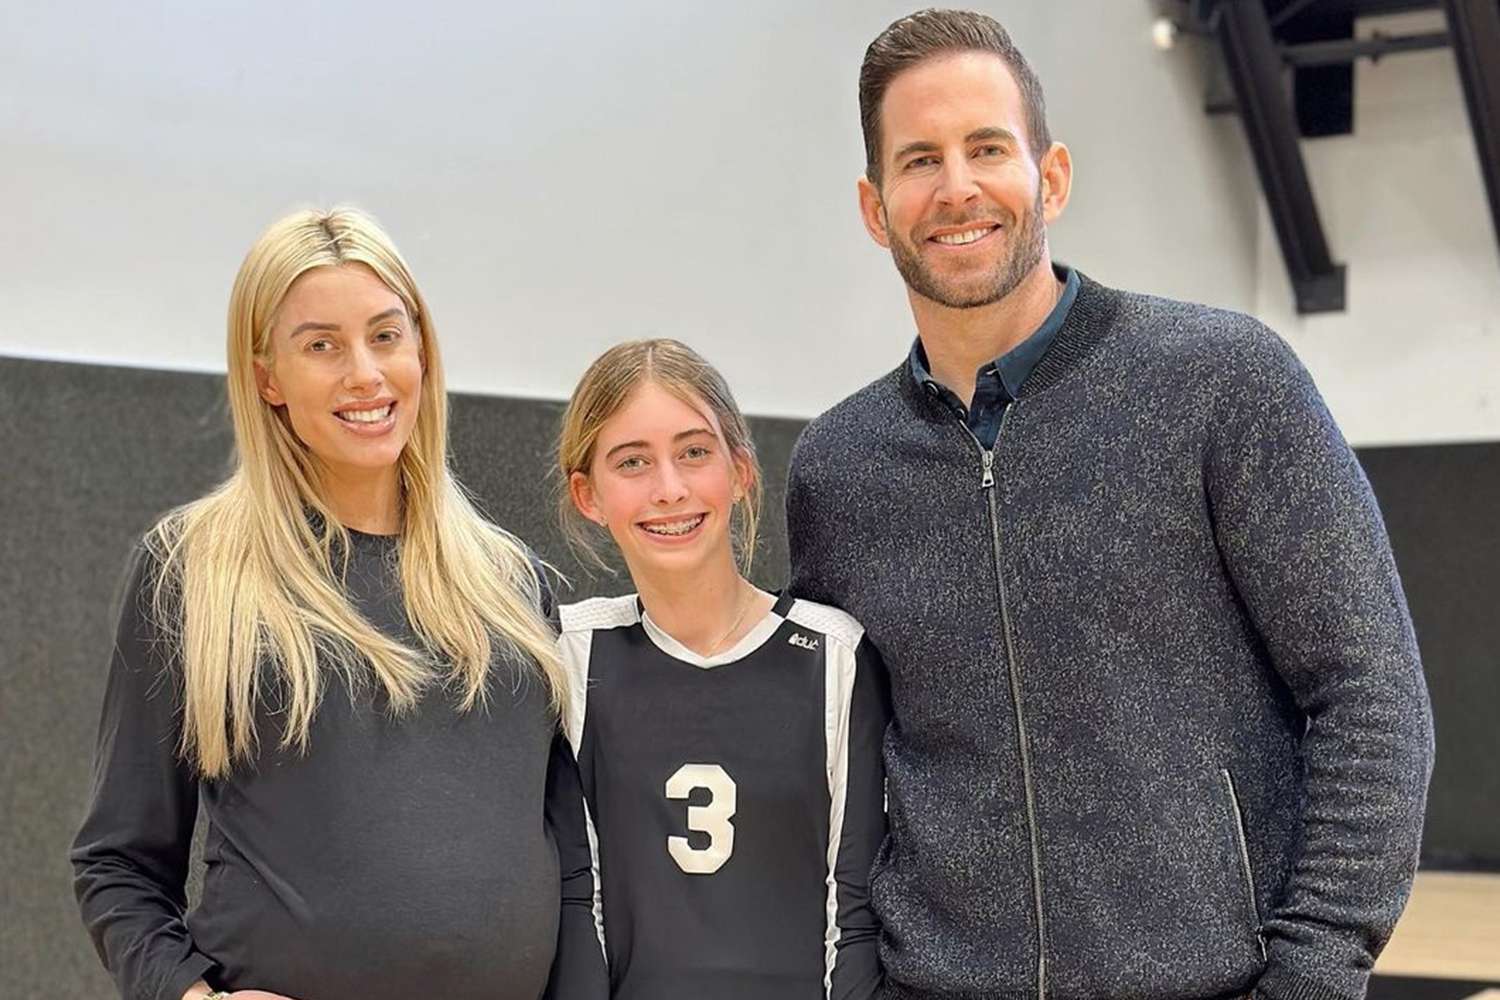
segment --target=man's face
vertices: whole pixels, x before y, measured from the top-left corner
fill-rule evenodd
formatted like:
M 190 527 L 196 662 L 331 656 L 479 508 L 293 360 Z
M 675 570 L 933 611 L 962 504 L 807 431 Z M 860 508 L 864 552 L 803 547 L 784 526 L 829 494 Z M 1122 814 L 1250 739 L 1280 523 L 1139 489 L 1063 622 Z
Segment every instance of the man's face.
M 866 181 L 861 183 L 861 201 L 867 227 L 876 240 L 890 249 L 899 272 L 914 293 L 950 308 L 971 308 L 997 302 L 1016 288 L 1040 263 L 1046 246 L 1042 175 L 1028 142 L 1022 96 L 1005 62 L 989 52 L 963 52 L 931 58 L 897 75 L 887 90 L 881 108 L 882 181 L 878 191 Z

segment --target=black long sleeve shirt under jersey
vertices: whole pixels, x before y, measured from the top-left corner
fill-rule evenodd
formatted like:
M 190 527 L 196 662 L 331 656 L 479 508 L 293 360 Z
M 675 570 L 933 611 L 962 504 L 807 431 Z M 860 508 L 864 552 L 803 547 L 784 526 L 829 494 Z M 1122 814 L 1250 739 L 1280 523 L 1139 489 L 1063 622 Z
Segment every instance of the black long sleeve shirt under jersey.
M 281 719 L 263 706 L 256 719 L 262 743 L 255 760 L 222 780 L 200 781 L 177 755 L 182 684 L 173 646 L 150 615 L 152 562 L 142 554 L 129 578 L 103 704 L 92 801 L 71 853 L 82 916 L 106 966 L 127 1000 L 176 1000 L 199 977 L 223 989 L 263 988 L 302 1000 L 413 1000 L 536 1000 L 546 991 L 555 953 L 570 957 L 555 970 L 550 995 L 562 1000 L 600 1000 L 607 991 L 591 917 L 592 875 L 576 769 L 548 710 L 545 685 L 511 663 L 498 664 L 488 707 L 460 713 L 450 690 L 433 689 L 408 716 L 393 718 L 373 682 L 356 691 L 332 675 L 313 723 L 308 753 L 280 749 Z M 355 606 L 386 634 L 410 643 L 392 538 L 354 533 L 346 588 Z M 195 818 L 200 809 L 208 821 L 202 899 L 186 912 L 184 890 Z

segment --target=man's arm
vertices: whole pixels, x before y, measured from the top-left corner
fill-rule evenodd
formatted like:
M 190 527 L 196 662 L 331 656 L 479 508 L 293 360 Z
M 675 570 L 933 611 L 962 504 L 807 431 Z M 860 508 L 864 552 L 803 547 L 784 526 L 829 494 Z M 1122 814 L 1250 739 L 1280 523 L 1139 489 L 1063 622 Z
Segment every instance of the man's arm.
M 795 445 L 789 467 L 786 506 L 790 563 L 789 593 L 794 596 L 843 608 L 843 604 L 839 598 L 840 582 L 832 577 L 832 561 L 827 556 L 830 525 L 823 523 L 815 485 L 814 469 L 818 464 L 815 428 L 811 425 L 803 431 Z
M 1276 335 L 1262 331 L 1241 343 L 1232 361 L 1245 376 L 1218 400 L 1206 480 L 1219 549 L 1272 660 L 1308 722 L 1302 745 L 1305 787 L 1299 845 L 1284 894 L 1272 904 L 1264 925 L 1269 963 L 1256 992 L 1273 1000 L 1330 1000 L 1362 997 L 1370 970 L 1405 905 L 1414 873 L 1433 752 L 1432 720 L 1415 637 L 1383 523 L 1368 483 L 1305 370 Z

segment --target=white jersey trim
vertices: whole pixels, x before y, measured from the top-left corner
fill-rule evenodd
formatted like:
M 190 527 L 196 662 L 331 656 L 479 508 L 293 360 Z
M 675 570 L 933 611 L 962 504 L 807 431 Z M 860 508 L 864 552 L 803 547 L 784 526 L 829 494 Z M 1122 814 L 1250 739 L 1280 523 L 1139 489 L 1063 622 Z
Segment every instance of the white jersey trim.
M 640 610 L 637 594 L 611 598 L 594 598 L 560 607 L 561 630 L 565 639 L 572 634 L 595 630 L 632 626 L 639 623 L 652 643 L 668 656 L 688 664 L 706 669 L 738 661 L 753 653 L 772 637 L 784 620 L 775 610 L 777 602 L 773 600 L 771 609 L 734 647 L 706 657 L 687 647 L 659 626 Z M 586 678 L 587 659 L 581 666 Z
M 865 633 L 864 627 L 848 613 L 833 607 L 797 598 L 788 611 L 787 619 L 797 625 L 823 633 L 837 640 L 852 651 L 858 646 Z
M 561 605 L 559 609 L 561 631 L 565 633 L 630 626 L 640 621 L 636 595 L 631 594 L 618 597 L 596 597 L 579 602 Z
M 857 669 L 855 653 L 858 632 L 862 631 L 852 618 L 837 610 L 817 605 L 810 606 L 842 617 L 846 622 L 839 622 L 826 615 L 807 615 L 800 617 L 797 612 L 806 602 L 798 601 L 789 615 L 790 619 L 810 629 L 817 629 L 828 636 L 845 640 L 837 644 L 830 642 L 825 645 L 825 736 L 830 807 L 826 885 L 825 975 L 824 979 L 825 997 L 831 997 L 841 931 L 838 921 L 839 904 L 837 870 L 847 800 L 850 726 L 853 693 Z M 843 632 L 822 628 L 813 622 L 828 619 Z M 849 633 L 850 624 L 857 632 Z
M 565 734 L 576 758 L 582 751 L 582 739 L 587 710 L 587 698 L 589 683 L 589 667 L 593 630 L 588 629 L 574 632 L 565 631 L 559 636 L 558 647 L 569 689 L 566 717 L 562 720 Z
M 602 887 L 600 877 L 599 850 L 598 837 L 592 815 L 585 796 L 584 806 L 587 834 L 591 853 L 593 885 L 593 914 L 596 932 L 607 969 L 609 963 L 602 903 Z
M 569 631 L 566 626 L 570 609 L 577 609 L 579 605 L 564 605 L 560 610 L 560 618 L 565 625 L 558 644 L 570 690 L 567 715 L 564 721 L 564 734 L 576 759 L 580 755 L 587 708 L 588 674 L 594 628 Z M 598 837 L 586 796 L 582 798 L 590 852 L 593 884 L 593 917 L 597 936 L 607 968 L 608 956 L 604 926 Z
M 773 599 L 772 609 L 733 647 L 710 656 L 704 656 L 687 647 L 651 620 L 649 614 L 642 614 L 641 619 L 645 632 L 652 642 L 667 655 L 689 664 L 706 669 L 738 661 L 755 652 L 779 629 L 784 619 L 774 611 L 776 603 Z

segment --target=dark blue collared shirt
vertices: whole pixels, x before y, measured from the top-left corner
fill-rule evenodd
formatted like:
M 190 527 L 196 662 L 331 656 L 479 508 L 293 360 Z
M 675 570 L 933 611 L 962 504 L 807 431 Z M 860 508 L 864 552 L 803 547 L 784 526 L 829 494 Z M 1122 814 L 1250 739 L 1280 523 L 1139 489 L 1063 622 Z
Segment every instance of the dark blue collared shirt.
M 1079 279 L 1072 268 L 1057 263 L 1053 271 L 1066 285 L 1056 305 L 1036 331 L 1001 357 L 980 368 L 976 376 L 974 395 L 968 407 L 947 387 L 936 381 L 930 373 L 926 354 L 919 337 L 915 341 L 909 355 L 909 365 L 914 379 L 934 392 L 961 417 L 985 450 L 994 448 L 1003 414 L 1007 406 L 1015 399 L 1027 377 L 1048 350 L 1064 322 L 1078 291 Z

